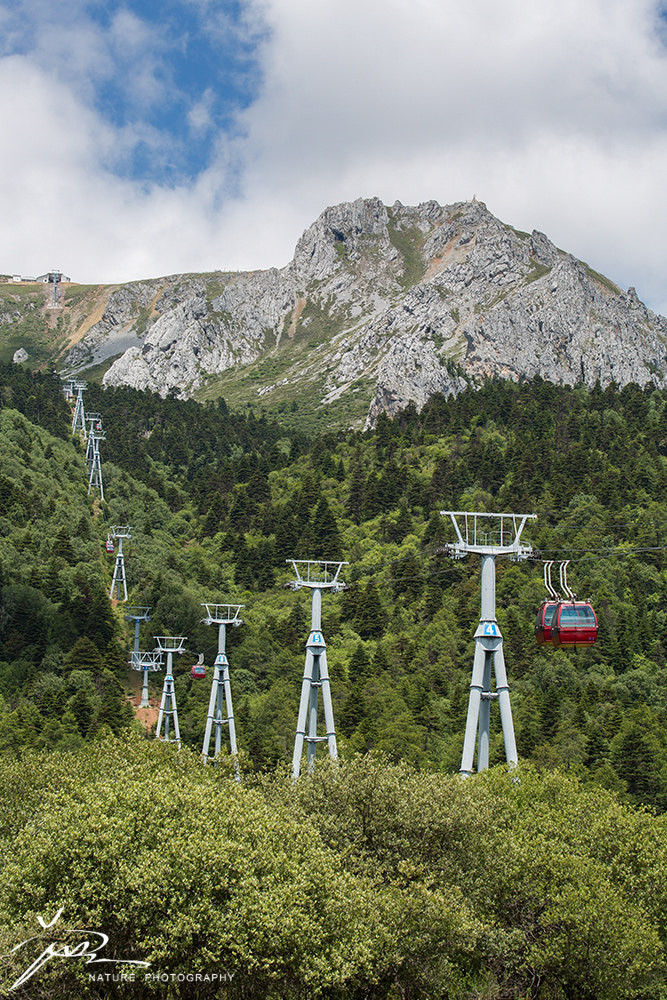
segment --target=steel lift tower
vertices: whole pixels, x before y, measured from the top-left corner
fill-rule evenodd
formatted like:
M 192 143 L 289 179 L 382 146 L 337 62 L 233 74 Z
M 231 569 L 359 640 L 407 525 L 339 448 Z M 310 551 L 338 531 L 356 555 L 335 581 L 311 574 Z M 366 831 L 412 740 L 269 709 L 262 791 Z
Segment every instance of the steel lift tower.
M 292 775 L 295 780 L 299 776 L 304 741 L 307 745 L 307 763 L 310 770 L 314 767 L 317 743 L 327 742 L 330 758 L 337 759 L 337 747 L 325 643 L 321 627 L 321 603 L 323 590 L 337 592 L 345 589 L 345 584 L 339 578 L 341 568 L 348 563 L 319 560 L 298 560 L 288 559 L 294 570 L 296 579 L 287 585 L 294 590 L 309 588 L 312 593 L 311 629 L 306 646 L 306 656 L 293 756 Z M 326 736 L 317 736 L 318 690 L 321 689 L 326 729 Z M 306 720 L 309 728 L 306 734 Z
M 131 526 L 126 525 L 124 526 L 112 526 L 109 530 L 109 537 L 118 540 L 118 547 L 110 592 L 110 599 L 114 599 L 114 591 L 116 591 L 116 599 L 120 601 L 127 601 L 128 599 L 123 550 L 123 539 L 131 539 Z
M 205 764 L 209 762 L 214 763 L 221 751 L 223 726 L 228 725 L 230 750 L 234 759 L 236 778 L 240 780 L 236 758 L 237 754 L 236 734 L 233 709 L 228 659 L 225 651 L 227 626 L 241 626 L 243 622 L 239 614 L 244 605 L 234 605 L 202 604 L 206 611 L 206 617 L 201 620 L 206 625 L 218 625 L 218 651 L 215 662 L 202 754 L 202 759 Z M 214 754 L 210 753 L 211 732 L 215 726 Z M 223 700 L 225 712 L 223 715 Z
M 132 669 L 143 672 L 142 694 L 139 708 L 145 708 L 150 707 L 148 695 L 148 676 L 149 672 L 153 672 L 160 671 L 164 665 L 163 658 L 163 652 L 159 649 L 155 649 L 151 651 L 131 651 L 129 663 Z
M 86 459 L 88 466 L 90 472 L 93 456 L 93 448 L 91 438 L 93 430 L 102 431 L 101 414 L 88 412 L 85 415 L 85 420 L 88 425 Z
M 139 647 L 139 635 L 141 622 L 150 622 L 150 607 L 129 607 L 125 613 L 125 618 L 135 623 L 134 647 L 131 654 L 130 665 L 137 670 L 143 670 L 143 677 L 142 694 L 140 708 L 149 707 L 148 690 L 148 674 L 150 669 L 159 669 L 159 667 L 151 667 L 149 660 L 153 653 L 140 654 Z
M 88 495 L 92 492 L 95 500 L 99 488 L 100 501 L 104 501 L 104 494 L 101 467 L 101 459 L 99 447 L 99 442 L 106 440 L 106 433 L 101 429 L 101 424 L 98 420 L 95 424 L 91 422 L 88 439 L 87 452 L 91 455 L 89 463 L 89 472 Z
M 181 745 L 176 701 L 172 671 L 173 653 L 180 655 L 184 650 L 183 645 L 186 637 L 155 636 L 156 652 L 165 653 L 167 658 L 166 670 L 156 731 L 156 737 L 166 743 L 176 743 L 179 749 Z
M 490 701 L 498 701 L 507 763 L 514 766 L 518 761 L 501 632 L 496 619 L 496 557 L 505 555 L 516 561 L 528 558 L 533 550 L 519 541 L 527 520 L 536 518 L 536 514 L 500 514 L 494 513 L 441 511 L 442 516 L 450 516 L 458 540 L 446 547 L 453 558 L 463 558 L 469 553 L 479 554 L 481 558 L 481 611 L 479 624 L 475 633 L 475 649 L 463 751 L 460 772 L 466 776 L 472 774 L 476 740 L 478 736 L 477 771 L 489 768 Z M 492 690 L 492 671 L 495 676 L 495 690 Z
M 78 380 L 72 380 L 72 391 L 77 393 L 72 423 L 72 434 L 82 433 L 85 435 L 86 428 L 85 423 L 85 413 L 83 401 L 83 393 L 87 386 L 86 382 Z

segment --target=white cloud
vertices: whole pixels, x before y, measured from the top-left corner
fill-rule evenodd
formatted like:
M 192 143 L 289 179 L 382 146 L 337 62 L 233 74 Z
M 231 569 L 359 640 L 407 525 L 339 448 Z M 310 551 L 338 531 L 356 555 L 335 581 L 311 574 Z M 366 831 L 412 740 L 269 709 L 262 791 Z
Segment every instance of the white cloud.
M 542 228 L 562 245 L 623 284 L 633 283 L 661 309 L 667 310 L 667 285 L 660 271 L 667 211 L 662 182 L 667 170 L 667 53 L 658 38 L 657 4 L 642 0 L 548 0 L 527 6 L 522 0 L 479 0 L 465 5 L 453 0 L 326 0 L 306 6 L 293 0 L 269 0 L 274 36 L 266 58 L 264 95 L 248 112 L 249 150 L 246 192 L 250 206 L 270 198 L 304 204 L 303 225 L 327 203 L 372 194 L 409 203 L 435 198 L 446 203 L 478 195 L 494 213 L 517 226 Z
M 211 111 L 215 101 L 215 96 L 212 88 L 207 88 L 204 92 L 200 100 L 194 103 L 187 114 L 188 123 L 193 133 L 200 134 L 209 131 L 213 124 L 213 120 Z
M 1 92 L 17 95 L 0 108 L 0 127 L 5 138 L 0 174 L 7 208 L 0 245 L 0 271 L 37 271 L 56 264 L 78 280 L 111 281 L 189 270 L 278 266 L 286 263 L 302 230 L 330 203 L 372 195 L 407 204 L 434 198 L 445 204 L 478 195 L 498 217 L 524 230 L 535 227 L 624 286 L 631 284 L 655 307 L 667 313 L 667 281 L 662 270 L 667 213 L 663 179 L 667 174 L 667 54 L 660 40 L 657 2 L 638 0 L 546 0 L 530 5 L 518 0 L 323 0 L 305 5 L 301 0 L 247 0 L 248 37 L 256 37 L 263 18 L 270 29 L 258 49 L 264 81 L 258 98 L 237 120 L 234 136 L 219 136 L 215 161 L 191 185 L 169 188 L 118 179 L 108 169 L 141 138 L 140 126 L 117 131 L 91 110 L 86 80 L 109 71 L 105 52 L 118 62 L 114 39 L 142 40 L 129 15 L 115 18 L 113 39 L 100 49 L 96 33 L 75 35 L 75 73 L 55 72 L 58 58 L 14 57 L 0 61 Z M 144 41 L 152 55 L 142 82 L 145 102 L 159 99 L 159 87 L 168 79 L 158 38 Z M 211 89 L 189 111 L 192 133 L 209 128 L 217 94 Z M 210 32 L 223 31 L 214 5 L 198 4 L 201 17 L 211 17 Z M 140 71 L 141 52 L 128 49 L 127 65 Z M 166 137 L 157 132 L 147 137 L 157 150 Z

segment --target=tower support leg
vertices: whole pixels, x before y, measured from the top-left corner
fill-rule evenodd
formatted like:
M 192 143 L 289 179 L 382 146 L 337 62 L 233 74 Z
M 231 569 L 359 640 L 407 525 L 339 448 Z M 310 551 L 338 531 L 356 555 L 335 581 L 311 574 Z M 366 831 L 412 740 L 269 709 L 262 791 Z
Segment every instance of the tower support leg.
M 147 668 L 143 670 L 142 692 L 140 704 L 140 708 L 145 708 L 150 706 L 148 691 L 148 678 L 149 672 Z
M 306 725 L 308 712 L 310 707 L 312 719 L 312 686 L 314 678 L 314 657 L 312 648 L 307 647 L 297 724 L 293 756 L 292 773 L 294 778 L 299 777 L 304 742 L 306 735 Z
M 484 663 L 482 687 L 480 698 L 478 743 L 478 758 L 477 771 L 487 770 L 489 764 L 490 718 L 491 686 L 491 668 L 492 652 L 484 649 Z
M 224 690 L 230 746 L 230 751 L 233 756 L 237 758 L 237 746 L 235 724 L 232 699 L 229 667 L 228 664 L 223 667 L 222 676 L 222 687 Z
M 168 660 L 156 730 L 156 737 L 167 743 L 176 743 L 179 748 L 181 744 L 176 700 L 172 670 L 172 661 L 171 652 L 168 652 Z M 173 737 L 171 733 L 171 725 L 173 725 Z M 164 725 L 164 734 L 161 733 Z
M 219 667 L 216 659 L 214 669 L 211 690 L 202 751 L 202 758 L 205 764 L 209 758 L 210 744 L 213 726 L 216 724 L 218 693 L 219 689 Z M 216 754 L 220 751 L 216 745 Z M 216 726 L 216 737 L 217 735 L 217 724 Z
M 507 676 L 504 658 L 502 640 L 495 653 L 494 666 L 496 685 L 496 691 L 498 698 L 504 740 L 506 759 L 509 765 L 516 765 L 518 760 Z
M 476 642 L 470 691 L 461 768 L 461 773 L 468 775 L 472 773 L 476 738 L 480 714 L 481 696 L 484 682 L 485 650 L 481 643 Z
M 319 658 L 319 672 L 326 731 L 326 737 L 328 746 L 329 754 L 332 759 L 337 759 L 337 747 L 331 693 L 331 688 L 325 647 Z

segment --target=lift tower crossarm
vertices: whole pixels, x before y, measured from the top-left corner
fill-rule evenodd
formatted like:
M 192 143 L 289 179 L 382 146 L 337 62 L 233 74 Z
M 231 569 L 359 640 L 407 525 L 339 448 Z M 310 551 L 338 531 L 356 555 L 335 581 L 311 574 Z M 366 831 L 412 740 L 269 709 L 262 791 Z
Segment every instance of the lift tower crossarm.
M 164 664 L 162 651 L 158 649 L 147 651 L 131 651 L 129 661 L 127 661 L 129 666 L 136 670 L 144 670 L 157 671 L 161 670 Z M 143 705 L 139 707 L 147 707 Z
M 350 564 L 343 561 L 315 560 L 301 560 L 289 559 L 285 561 L 293 566 L 296 579 L 289 584 L 291 589 L 297 590 L 303 587 L 318 590 L 329 589 L 333 592 L 337 592 L 346 588 L 346 584 L 339 580 L 339 575 L 342 567 Z
M 441 510 L 441 516 L 449 516 L 457 536 L 458 541 L 448 546 L 450 553 L 456 558 L 462 558 L 470 552 L 482 555 L 486 554 L 494 556 L 506 555 L 517 560 L 527 559 L 532 553 L 532 547 L 520 544 L 520 538 L 527 521 L 536 519 L 536 514 L 495 513 Z M 483 522 L 500 521 L 494 531 L 483 530 Z

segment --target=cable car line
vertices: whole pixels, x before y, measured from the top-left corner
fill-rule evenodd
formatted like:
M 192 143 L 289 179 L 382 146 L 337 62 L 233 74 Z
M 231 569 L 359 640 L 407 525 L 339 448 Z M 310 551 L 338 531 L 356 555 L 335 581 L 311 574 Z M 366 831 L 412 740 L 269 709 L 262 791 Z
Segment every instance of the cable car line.
M 579 559 L 595 556 L 606 558 L 647 553 L 667 551 L 667 546 L 647 546 L 641 547 L 602 548 L 598 549 L 591 548 L 581 549 L 565 548 L 536 550 L 533 555 L 528 557 L 526 561 L 531 562 L 543 562 L 546 555 L 556 557 L 561 556 L 566 557 L 573 553 L 578 554 Z M 411 558 L 418 557 L 420 553 L 415 551 L 404 557 L 375 564 L 367 569 L 357 571 L 356 579 L 347 584 L 348 588 L 352 588 L 374 576 L 381 570 L 405 563 Z M 450 571 L 451 567 L 437 564 L 430 570 L 422 563 L 423 570 L 420 574 L 401 577 L 401 582 L 410 582 L 418 580 L 427 581 L 444 575 Z M 446 553 L 445 547 L 438 547 L 429 553 L 427 549 L 421 550 L 421 555 L 432 556 Z

